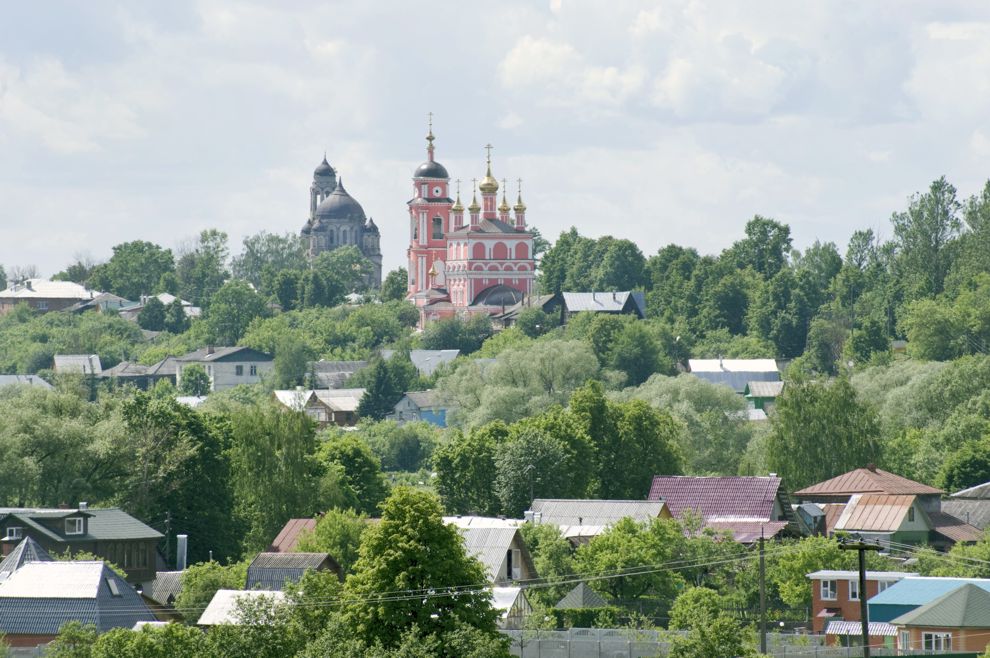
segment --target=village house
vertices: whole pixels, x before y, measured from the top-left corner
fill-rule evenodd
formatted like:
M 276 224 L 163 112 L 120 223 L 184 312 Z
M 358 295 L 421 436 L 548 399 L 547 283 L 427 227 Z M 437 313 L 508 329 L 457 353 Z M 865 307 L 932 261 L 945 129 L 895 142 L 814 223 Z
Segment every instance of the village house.
M 712 383 L 728 386 L 737 393 L 744 394 L 751 383 L 756 382 L 778 382 L 782 379 L 775 359 L 724 359 L 720 357 L 716 359 L 688 359 L 688 371 L 693 375 Z
M 0 375 L 0 387 L 9 386 L 26 386 L 51 390 L 53 387 L 47 381 L 36 375 Z
M 253 559 L 247 570 L 246 590 L 284 590 L 286 583 L 297 583 L 307 571 L 332 571 L 339 579 L 343 580 L 343 571 L 334 558 L 327 553 L 275 552 L 261 552 Z
M 750 409 L 760 410 L 767 412 L 771 410 L 775 404 L 777 398 L 782 394 L 784 382 L 780 381 L 752 381 L 747 383 L 742 393 L 746 399 Z
M 662 500 L 604 500 L 582 499 L 534 499 L 530 509 L 524 513 L 525 520 L 538 524 L 550 524 L 558 526 L 563 537 L 575 544 L 586 543 L 612 526 L 623 518 L 628 518 L 641 523 L 648 523 L 657 518 L 672 518 L 671 513 Z
M 730 532 L 738 543 L 753 543 L 761 537 L 769 539 L 781 534 L 800 534 L 789 499 L 781 486 L 781 479 L 774 475 L 762 476 L 655 476 L 647 499 L 655 501 L 663 501 L 674 518 L 681 520 L 692 517 L 698 520 L 704 528 Z
M 976 528 L 941 510 L 941 490 L 868 465 L 794 492 L 794 496 L 804 502 L 817 503 L 826 514 L 827 534 L 832 535 L 837 532 L 853 532 L 888 549 L 893 544 L 929 545 L 937 549 L 946 550 L 957 542 L 974 542 L 982 538 L 982 533 Z
M 208 346 L 177 358 L 176 385 L 181 386 L 183 371 L 191 365 L 198 365 L 204 368 L 209 378 L 211 391 L 226 390 L 242 384 L 255 384 L 262 381 L 262 377 L 273 369 L 274 356 L 246 347 L 218 347 Z
M 890 623 L 897 628 L 899 651 L 937 651 L 984 652 L 990 643 L 990 593 L 984 588 L 971 583 L 966 583 L 913 610 L 895 618 Z
M 499 519 L 490 519 L 490 524 L 476 521 L 482 517 L 444 517 L 445 522 L 458 528 L 464 539 L 464 545 L 467 553 L 475 556 L 484 565 L 490 584 L 497 586 L 505 586 L 517 581 L 528 581 L 536 578 L 537 574 L 532 558 L 517 527 L 507 524 L 498 524 Z
M 190 319 L 199 318 L 202 314 L 201 308 L 196 306 L 189 302 L 178 298 L 168 293 L 159 293 L 161 294 L 150 296 L 142 296 L 138 302 L 129 302 L 123 305 L 118 314 L 124 319 L 136 322 L 141 312 L 145 307 L 150 299 L 155 298 L 165 306 L 168 306 L 178 299 L 183 309 L 184 315 Z
M 442 365 L 452 362 L 460 354 L 460 350 L 456 349 L 430 350 L 422 349 L 409 350 L 409 356 L 410 360 L 416 368 L 420 375 L 424 377 L 430 377 Z M 390 349 L 381 350 L 382 357 L 387 360 L 392 358 L 396 352 Z
M 861 636 L 861 599 L 859 588 L 859 571 L 822 570 L 807 574 L 812 586 L 812 608 L 811 613 L 812 629 L 815 634 L 825 634 L 829 645 L 852 646 Z M 906 577 L 918 575 L 914 573 L 866 571 L 866 601 Z M 888 624 L 871 620 L 871 643 L 880 646 L 893 645 L 894 629 Z
M 109 369 L 100 372 L 100 378 L 106 380 L 115 385 L 132 385 L 141 390 L 147 390 L 154 387 L 159 381 L 166 380 L 175 386 L 177 370 L 177 361 L 175 357 L 169 356 L 150 366 L 124 361 Z
M 101 361 L 99 356 L 95 354 L 86 355 L 72 354 L 56 354 L 53 358 L 55 374 L 65 374 L 89 376 L 95 376 L 99 377 L 103 371 Z
M 332 425 L 342 427 L 354 427 L 359 419 L 357 411 L 365 392 L 364 388 L 352 389 L 321 389 L 311 390 L 298 388 L 290 390 L 278 390 L 273 392 L 273 399 L 287 409 L 306 412 L 322 429 Z
M 406 392 L 396 404 L 393 413 L 386 418 L 400 423 L 414 421 L 424 421 L 439 427 L 447 427 L 447 415 L 451 408 L 448 404 L 444 402 L 437 391 L 429 390 L 425 391 Z
M 0 508 L 0 545 L 3 555 L 7 555 L 24 539 L 31 538 L 48 551 L 56 553 L 87 551 L 117 565 L 126 572 L 128 580 L 135 582 L 150 580 L 154 577 L 158 555 L 157 546 L 164 535 L 117 508 L 90 509 L 84 502 L 77 509 Z
M 640 291 L 601 291 L 599 292 L 565 292 L 527 297 L 493 317 L 493 321 L 503 327 L 512 326 L 518 319 L 519 314 L 530 308 L 537 308 L 559 320 L 559 324 L 565 324 L 573 315 L 584 312 L 615 315 L 632 315 L 641 320 L 646 317 L 646 302 L 644 293 Z
M 368 362 L 364 360 L 342 361 L 327 361 L 322 360 L 307 363 L 307 374 L 311 380 L 310 384 L 317 389 L 336 389 L 343 388 L 350 377 L 355 373 L 368 366 Z
M 981 530 L 985 530 L 990 524 L 990 483 L 985 483 L 953 493 L 948 498 L 941 501 L 941 510 Z
M 90 290 L 79 284 L 68 281 L 54 281 L 38 278 L 32 278 L 18 283 L 14 283 L 4 290 L 0 291 L 0 315 L 11 311 L 19 304 L 25 304 L 34 311 L 41 313 L 64 310 L 82 301 L 91 300 L 101 293 Z
M 256 601 L 265 600 L 274 605 L 278 605 L 285 601 L 285 592 L 278 590 L 244 590 L 218 589 L 196 623 L 200 626 L 211 626 L 224 624 L 239 625 L 243 623 L 239 606 L 241 601 Z

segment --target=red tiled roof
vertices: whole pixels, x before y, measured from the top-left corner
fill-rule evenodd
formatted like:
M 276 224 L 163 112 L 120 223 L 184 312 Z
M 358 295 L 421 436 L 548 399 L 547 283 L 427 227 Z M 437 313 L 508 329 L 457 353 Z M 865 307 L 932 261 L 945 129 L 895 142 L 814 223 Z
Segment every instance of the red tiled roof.
M 312 531 L 315 527 L 316 523 L 316 519 L 306 518 L 299 519 L 290 519 L 279 533 L 272 543 L 268 548 L 268 552 L 278 552 L 285 553 L 294 551 L 298 543 L 300 533 L 304 530 Z
M 880 469 L 859 468 L 825 481 L 810 486 L 796 492 L 795 496 L 811 496 L 816 495 L 835 496 L 870 493 L 894 495 L 913 495 L 942 494 L 942 490 L 926 485 Z
M 704 477 L 681 476 L 656 476 L 653 481 L 648 500 L 663 500 L 674 517 L 680 519 L 684 510 L 693 510 L 703 518 L 728 522 L 739 522 L 761 520 L 770 521 L 781 482 L 779 477 L 726 476 Z

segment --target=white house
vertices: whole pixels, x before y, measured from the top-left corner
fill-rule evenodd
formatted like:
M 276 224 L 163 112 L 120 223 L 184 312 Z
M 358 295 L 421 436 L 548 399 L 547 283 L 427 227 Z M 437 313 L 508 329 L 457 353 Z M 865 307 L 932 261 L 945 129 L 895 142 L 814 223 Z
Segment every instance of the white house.
M 193 364 L 202 366 L 210 378 L 210 391 L 226 390 L 242 384 L 254 384 L 262 381 L 262 377 L 273 369 L 273 356 L 247 347 L 215 347 L 209 346 L 189 353 L 176 359 L 177 364 L 176 385 L 181 387 L 184 369 Z

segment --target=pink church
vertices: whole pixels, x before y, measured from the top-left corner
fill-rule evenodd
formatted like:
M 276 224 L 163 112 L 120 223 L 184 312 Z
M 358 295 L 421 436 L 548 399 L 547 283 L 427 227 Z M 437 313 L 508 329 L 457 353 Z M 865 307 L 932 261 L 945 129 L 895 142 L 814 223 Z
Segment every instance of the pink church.
M 477 186 L 483 199 L 480 207 L 474 191 L 466 222 L 458 188 L 456 202 L 450 198 L 448 171 L 434 159 L 434 136 L 431 129 L 427 137 L 428 159 L 413 172 L 414 196 L 408 203 L 410 220 L 410 244 L 408 250 L 408 297 L 421 309 L 421 323 L 457 315 L 501 312 L 530 294 L 534 276 L 533 235 L 526 230 L 525 207 L 519 191 L 516 204 L 510 209 L 503 184 L 501 204 L 497 200 L 499 184 L 492 174 L 490 145 L 488 151 L 486 175 Z

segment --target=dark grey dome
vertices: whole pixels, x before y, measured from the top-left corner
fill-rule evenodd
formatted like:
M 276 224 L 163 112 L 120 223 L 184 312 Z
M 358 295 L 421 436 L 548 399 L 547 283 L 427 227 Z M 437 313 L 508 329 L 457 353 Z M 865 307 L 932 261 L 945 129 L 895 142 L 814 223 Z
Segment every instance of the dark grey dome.
M 474 305 L 505 306 L 511 306 L 523 300 L 523 293 L 515 289 L 505 285 L 499 284 L 486 289 L 477 295 L 474 301 Z
M 449 175 L 444 166 L 435 161 L 426 161 L 417 168 L 414 174 L 414 177 L 419 178 L 437 178 L 448 179 Z
M 323 160 L 317 167 L 314 172 L 314 178 L 331 178 L 335 176 L 335 172 L 331 165 L 327 161 L 325 155 Z
M 342 180 L 338 179 L 336 189 L 319 204 L 316 210 L 316 217 L 320 219 L 343 220 L 359 220 L 363 223 L 365 219 L 365 214 L 361 205 L 347 193 L 342 184 Z
M 365 226 L 365 230 L 371 233 L 376 234 L 380 234 L 379 230 L 377 226 L 374 222 L 373 219 L 369 218 Z

